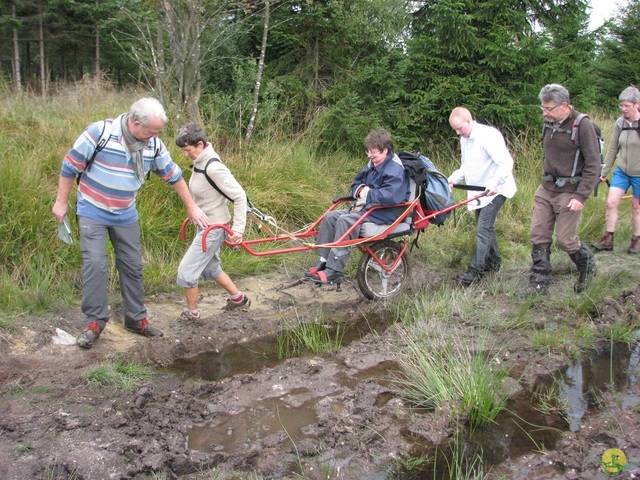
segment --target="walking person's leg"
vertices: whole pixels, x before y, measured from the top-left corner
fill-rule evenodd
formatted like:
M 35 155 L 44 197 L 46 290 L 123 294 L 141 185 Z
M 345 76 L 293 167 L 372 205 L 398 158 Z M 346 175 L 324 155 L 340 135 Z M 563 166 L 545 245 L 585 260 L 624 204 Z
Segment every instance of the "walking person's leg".
M 104 328 L 109 318 L 108 291 L 108 261 L 106 249 L 107 233 L 107 226 L 87 217 L 78 216 L 80 243 L 80 250 L 82 254 L 83 264 L 81 269 L 82 279 L 82 311 L 87 321 L 86 329 L 78 338 L 78 345 L 84 348 L 90 348 L 97 339 Z
M 499 253 L 497 236 L 494 225 L 498 214 L 505 200 L 504 195 L 497 195 L 491 203 L 476 211 L 476 247 L 468 268 L 466 273 L 458 277 L 458 281 L 464 285 L 469 285 L 484 276 L 485 272 L 489 266 L 494 269 L 498 269 L 501 263 L 501 258 Z
M 633 229 L 631 242 L 627 252 L 629 254 L 640 254 L 640 177 L 630 177 L 633 191 L 632 199 L 632 229 Z
M 120 288 L 123 304 L 125 329 L 148 337 L 161 336 L 164 334 L 159 330 L 150 326 L 147 316 L 147 310 L 144 304 L 144 284 L 142 270 L 142 251 L 140 241 L 140 231 L 139 222 L 124 226 L 113 226 L 109 228 L 109 234 L 114 250 L 116 266 L 119 274 Z
M 529 279 L 529 286 L 518 292 L 518 296 L 524 298 L 534 294 L 542 294 L 546 293 L 550 281 L 552 269 L 550 261 L 550 248 L 553 237 L 553 233 L 556 223 L 556 215 L 552 201 L 552 195 L 541 186 L 537 190 L 534 197 L 534 207 L 530 229 L 529 237 L 532 244 L 532 253 L 531 251 L 532 264 Z
M 605 225 L 605 232 L 600 241 L 592 244 L 594 249 L 600 251 L 612 251 L 614 248 L 614 237 L 619 213 L 618 211 L 621 200 L 631 185 L 632 178 L 625 173 L 617 166 L 613 173 L 611 182 L 609 188 L 606 204 Z
M 567 253 L 576 266 L 578 271 L 578 278 L 574 285 L 574 291 L 579 294 L 586 288 L 587 284 L 595 274 L 596 270 L 596 261 L 593 253 L 586 244 L 582 242 L 577 234 L 582 215 L 582 211 L 575 212 L 570 210 L 567 206 L 571 196 L 570 194 L 565 194 L 562 199 L 559 195 L 556 205 L 557 212 L 556 237 L 558 247 L 562 250 Z

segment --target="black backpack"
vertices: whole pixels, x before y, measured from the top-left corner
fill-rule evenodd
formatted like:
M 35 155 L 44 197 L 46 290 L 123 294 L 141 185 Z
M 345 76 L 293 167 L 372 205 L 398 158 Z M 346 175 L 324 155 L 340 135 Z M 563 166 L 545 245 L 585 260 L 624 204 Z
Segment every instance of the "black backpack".
M 424 210 L 433 212 L 442 210 L 453 205 L 453 196 L 450 189 L 447 177 L 437 170 L 431 161 L 422 154 L 403 151 L 397 153 L 411 181 L 415 182 L 417 188 L 416 195 L 420 194 L 420 202 Z M 442 225 L 452 212 L 450 211 L 436 216 L 429 221 L 436 225 Z

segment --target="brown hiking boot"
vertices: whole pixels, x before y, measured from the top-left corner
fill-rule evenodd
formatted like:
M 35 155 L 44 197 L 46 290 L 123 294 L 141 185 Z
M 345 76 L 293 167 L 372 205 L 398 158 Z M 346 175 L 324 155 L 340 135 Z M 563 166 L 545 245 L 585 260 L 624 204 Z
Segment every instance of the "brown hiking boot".
M 640 236 L 634 236 L 636 235 L 632 236 L 632 237 L 630 245 L 627 251 L 628 254 L 639 254 L 640 252 L 640 246 L 638 246 L 638 241 L 640 238 Z
M 80 347 L 88 349 L 92 347 L 94 342 L 98 339 L 102 331 L 102 329 L 98 321 L 94 321 L 86 325 L 86 330 L 78 337 L 77 342 Z
M 150 326 L 147 317 L 139 321 L 125 320 L 125 327 L 128 331 L 147 337 L 163 337 L 163 332 L 155 328 Z
M 592 244 L 593 248 L 600 251 L 612 251 L 614 246 L 614 236 L 613 232 L 606 232 L 602 237 L 599 242 Z

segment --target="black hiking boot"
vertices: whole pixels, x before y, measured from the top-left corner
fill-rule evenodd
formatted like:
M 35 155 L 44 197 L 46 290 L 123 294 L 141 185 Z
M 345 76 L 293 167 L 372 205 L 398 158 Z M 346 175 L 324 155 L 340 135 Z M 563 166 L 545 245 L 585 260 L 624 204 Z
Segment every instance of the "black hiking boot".
M 543 284 L 532 284 L 527 287 L 517 292 L 517 296 L 524 299 L 531 297 L 535 295 L 543 295 L 547 293 L 547 286 Z
M 578 278 L 574 286 L 574 290 L 576 293 L 580 293 L 584 291 L 596 272 L 596 259 L 593 253 L 586 244 L 581 243 L 579 251 L 568 255 L 575 264 L 579 273 Z
M 474 272 L 470 270 L 466 271 L 466 272 L 459 274 L 455 277 L 455 281 L 460 285 L 464 287 L 470 286 L 482 278 Z

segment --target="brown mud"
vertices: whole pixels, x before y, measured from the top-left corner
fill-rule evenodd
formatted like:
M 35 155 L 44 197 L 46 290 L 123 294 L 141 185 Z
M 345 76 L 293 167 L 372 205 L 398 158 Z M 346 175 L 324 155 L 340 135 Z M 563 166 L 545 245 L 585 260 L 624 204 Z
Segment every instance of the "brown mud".
M 0 479 L 145 479 L 246 478 L 252 471 L 256 478 L 361 479 L 436 478 L 432 472 L 406 469 L 410 457 L 450 444 L 453 437 L 450 409 L 420 410 L 409 407 L 388 381 L 387 372 L 396 367 L 390 345 L 397 340 L 392 318 L 385 318 L 384 306 L 363 299 L 352 282 L 347 281 L 339 291 L 302 284 L 283 289 L 282 279 L 244 278 L 238 283 L 253 301 L 247 312 L 220 313 L 226 299 L 219 289 L 203 290 L 201 324 L 172 328 L 184 305 L 181 296 L 169 294 L 146 299 L 152 324 L 165 332 L 163 338 L 147 339 L 125 332 L 117 310 L 92 350 L 51 343 L 57 327 L 77 336 L 85 324 L 78 307 L 43 317 L 22 317 L 19 331 L 0 335 Z M 598 392 L 596 408 L 589 404 L 573 430 L 564 416 L 536 416 L 536 425 L 556 429 L 563 434 L 541 437 L 530 432 L 519 447 L 509 443 L 521 428 L 512 425 L 484 443 L 485 452 L 496 449 L 487 478 L 524 479 L 610 479 L 599 463 L 604 452 L 612 447 L 622 450 L 630 463 L 618 478 L 636 478 L 639 474 L 634 462 L 640 462 L 640 385 L 627 377 L 624 391 Z M 345 322 L 367 319 L 389 325 L 355 339 L 334 354 L 310 355 L 262 364 L 252 361 L 249 352 L 264 356 L 258 341 L 289 327 L 299 319 Z M 566 369 L 568 357 L 515 347 L 504 360 L 513 363 L 511 381 L 515 386 L 511 409 L 516 411 L 517 398 L 530 396 L 531 387 L 546 375 Z M 114 358 L 153 365 L 153 375 L 129 389 L 90 386 L 85 375 L 89 370 Z M 612 323 L 640 311 L 640 287 L 600 306 L 598 321 Z M 245 359 L 225 354 L 231 346 L 247 346 Z M 207 380 L 206 368 L 213 369 L 219 380 Z M 513 332 L 502 333 L 514 346 Z M 516 302 L 505 295 L 504 305 Z M 631 363 L 635 360 L 625 356 L 621 361 Z M 237 362 L 245 369 L 236 374 Z

